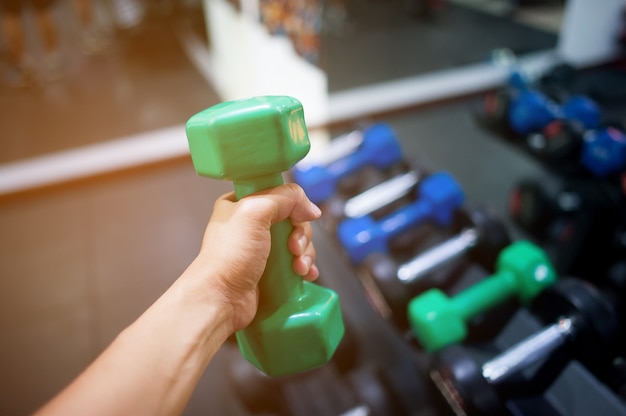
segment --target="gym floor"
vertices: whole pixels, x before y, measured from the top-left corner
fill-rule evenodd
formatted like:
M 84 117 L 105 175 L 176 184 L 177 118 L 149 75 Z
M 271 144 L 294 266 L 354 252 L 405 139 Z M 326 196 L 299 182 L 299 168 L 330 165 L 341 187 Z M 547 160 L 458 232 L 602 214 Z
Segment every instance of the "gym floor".
M 229 191 L 230 185 L 197 177 L 187 157 L 166 163 L 0 200 L 0 349 L 0 413 L 8 415 L 30 413 L 70 381 L 125 327 L 163 292 L 195 256 L 216 195 Z M 185 57 L 177 37 L 178 25 L 188 25 L 203 35 L 201 13 L 197 10 L 148 19 L 138 32 L 116 34 L 107 54 L 84 57 L 69 56 L 67 78 L 55 83 L 16 89 L 0 87 L 0 129 L 3 133 L 0 162 L 14 161 L 167 126 L 182 124 L 193 113 L 220 100 Z M 484 60 L 492 48 L 507 46 L 522 53 L 554 47 L 556 34 L 454 4 L 436 21 L 421 22 L 404 15 L 399 1 L 393 6 L 373 1 L 361 2 L 358 11 L 349 14 L 349 28 L 325 34 L 322 64 L 327 70 L 332 91 Z M 505 220 L 507 194 L 512 183 L 521 177 L 542 174 L 542 167 L 475 126 L 469 110 L 470 101 L 462 100 L 386 115 L 380 119 L 392 125 L 409 157 L 433 169 L 450 171 L 462 184 L 470 205 L 486 205 L 495 208 Z M 222 382 L 224 359 L 231 351 L 223 350 L 207 370 L 189 404 L 185 414 L 243 414 Z M 322 273 L 335 279 L 351 278 L 349 269 L 329 253 L 321 254 L 318 262 Z

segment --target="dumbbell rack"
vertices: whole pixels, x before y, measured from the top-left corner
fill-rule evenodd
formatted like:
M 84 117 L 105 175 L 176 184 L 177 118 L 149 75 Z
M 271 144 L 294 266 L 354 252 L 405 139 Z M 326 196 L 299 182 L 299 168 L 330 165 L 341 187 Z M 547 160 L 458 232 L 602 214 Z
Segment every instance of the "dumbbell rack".
M 339 294 L 345 322 L 350 329 L 351 346 L 348 355 L 354 362 L 339 362 L 347 356 L 338 352 L 338 358 L 326 366 L 306 373 L 278 380 L 274 387 L 280 391 L 282 405 L 275 413 L 304 415 L 329 414 L 342 414 L 353 411 L 357 414 L 407 414 L 440 415 L 453 414 L 450 401 L 443 400 L 445 387 L 434 382 L 429 370 L 433 356 L 423 351 L 410 336 L 405 323 L 390 316 L 391 311 L 376 284 L 362 267 L 352 265 L 336 239 L 335 229 L 337 221 L 327 213 L 314 227 L 313 240 L 317 250 L 317 263 L 320 270 L 319 284 L 332 288 Z M 514 415 L 577 416 L 592 413 L 626 415 L 626 405 L 616 394 L 605 387 L 580 363 L 572 361 L 543 394 L 536 394 L 508 402 L 509 409 Z M 466 345 L 471 354 L 483 361 L 510 346 L 539 328 L 539 322 L 515 301 L 506 303 L 492 313 L 479 317 L 473 323 Z M 412 288 L 411 297 L 431 285 L 443 286 L 451 296 L 483 278 L 488 272 L 466 260 L 462 260 L 453 265 L 433 273 L 422 284 Z M 395 407 L 384 404 L 383 398 L 377 408 L 376 385 L 381 380 L 375 376 L 379 368 L 392 369 L 416 370 L 418 377 L 401 376 L 395 384 L 387 382 L 384 388 L 394 390 L 390 400 L 396 401 Z M 418 236 L 414 238 L 416 253 L 451 236 L 452 229 L 439 229 L 427 225 L 420 228 Z M 398 261 L 406 261 L 408 253 L 398 254 Z M 457 214 L 461 217 L 469 214 L 463 209 Z M 363 399 L 370 392 L 370 401 Z M 532 374 L 533 367 L 525 372 Z
M 520 415 L 578 415 L 589 414 L 592 410 L 600 411 L 600 414 L 626 414 L 624 403 L 612 392 L 596 380 L 592 374 L 576 361 L 571 361 L 552 385 L 548 386 L 544 394 L 519 398 L 508 403 L 510 411 Z M 539 329 L 540 324 L 528 311 L 513 302 L 505 305 L 499 309 L 501 313 L 489 314 L 491 321 L 481 325 L 492 328 L 499 326 L 503 328 L 492 342 L 480 343 L 480 336 L 468 341 L 469 349 L 475 355 L 484 359 L 515 344 L 519 340 Z M 449 292 L 454 293 L 473 283 L 484 275 L 484 271 L 469 267 L 460 279 L 449 286 Z M 416 358 L 421 364 L 423 377 L 432 390 L 435 384 L 427 380 L 432 379 L 427 369 L 430 357 L 416 348 L 414 343 L 409 341 L 412 350 L 407 356 L 407 361 Z M 449 414 L 450 403 L 433 398 L 431 393 L 428 408 L 436 414 Z M 440 230 L 429 237 L 427 245 L 447 236 L 446 230 Z M 363 271 L 352 267 L 352 280 L 357 280 L 363 283 Z M 372 280 L 366 279 L 367 283 L 361 285 L 366 292 L 376 291 L 369 287 Z M 585 398 L 582 402 L 572 402 L 572 390 L 576 397 Z M 368 307 L 376 309 L 379 302 L 373 301 Z M 407 343 L 407 339 L 394 337 L 395 341 Z M 444 397 L 439 390 L 433 397 Z M 389 326 L 390 322 L 386 320 L 381 325 Z M 515 316 L 508 319 L 516 308 Z M 534 368 L 529 368 L 526 372 L 531 373 Z M 492 322 L 499 317 L 499 322 Z M 439 387 L 445 390 L 445 385 Z M 461 215 L 468 215 L 462 211 Z M 367 296 L 372 300 L 371 294 Z
M 341 270 L 341 279 L 325 280 L 321 282 L 334 288 L 345 302 L 346 318 L 351 320 L 359 332 L 362 362 L 368 362 L 368 357 L 373 357 L 385 364 L 379 357 L 392 357 L 416 364 L 421 373 L 427 393 L 423 390 L 416 392 L 415 399 L 424 401 L 422 411 L 437 415 L 450 414 L 450 407 L 430 379 L 429 371 L 430 355 L 421 351 L 413 341 L 407 339 L 404 332 L 382 316 L 376 302 L 367 293 L 367 286 L 359 275 L 363 273 L 352 266 L 336 252 L 337 245 L 332 235 L 326 234 L 327 230 L 316 227 L 314 239 L 318 252 L 321 276 L 331 276 L 330 271 Z M 509 404 L 511 411 L 518 415 L 586 415 L 593 409 L 603 414 L 626 415 L 626 405 L 577 361 L 572 361 L 543 395 L 536 395 L 512 400 Z M 501 313 L 489 314 L 492 320 L 500 318 L 498 324 L 502 329 L 494 340 L 485 342 L 488 336 L 475 334 L 467 344 L 472 354 L 484 361 L 536 331 L 541 327 L 537 319 L 527 310 L 512 302 L 500 308 Z M 485 274 L 484 270 L 469 265 L 458 281 L 450 285 L 449 292 L 454 293 L 475 282 Z M 447 237 L 444 231 L 430 236 L 431 242 Z M 481 326 L 492 327 L 493 323 L 483 322 Z M 572 402 L 572 396 L 585 399 Z M 536 366 L 525 371 L 531 375 Z M 371 342 L 374 338 L 386 342 Z M 358 292 L 365 293 L 366 297 L 358 296 Z M 370 302 L 363 302 L 367 297 Z
M 622 238 L 626 233 L 626 191 L 625 185 L 626 172 L 618 172 L 601 177 L 591 172 L 580 161 L 580 157 L 555 160 L 546 159 L 532 149 L 527 140 L 499 123 L 490 123 L 481 116 L 483 103 L 474 107 L 473 113 L 477 124 L 496 138 L 505 142 L 540 164 L 546 173 L 543 177 L 523 179 L 513 186 L 510 194 L 509 205 L 510 216 L 527 234 L 551 252 L 558 271 L 563 274 L 572 274 L 593 280 L 611 273 L 614 266 L 626 257 L 626 240 Z M 624 93 L 623 70 L 611 64 L 581 71 L 559 65 L 541 77 L 533 88 L 549 96 L 578 94 L 593 97 L 601 106 L 603 124 L 616 125 L 625 123 L 626 97 Z M 485 97 L 495 98 L 506 89 L 489 92 Z

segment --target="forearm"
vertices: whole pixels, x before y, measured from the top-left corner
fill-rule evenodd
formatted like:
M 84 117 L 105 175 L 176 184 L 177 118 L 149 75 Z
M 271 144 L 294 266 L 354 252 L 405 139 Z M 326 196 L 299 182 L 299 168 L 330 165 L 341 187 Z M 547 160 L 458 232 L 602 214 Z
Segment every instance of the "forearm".
M 176 414 L 182 412 L 197 382 L 211 359 L 229 334 L 227 311 L 220 306 L 218 291 L 203 286 L 203 279 L 199 278 L 200 269 L 192 265 L 181 278 L 138 319 L 121 333 L 84 373 L 40 411 L 40 414 L 113 414 Z

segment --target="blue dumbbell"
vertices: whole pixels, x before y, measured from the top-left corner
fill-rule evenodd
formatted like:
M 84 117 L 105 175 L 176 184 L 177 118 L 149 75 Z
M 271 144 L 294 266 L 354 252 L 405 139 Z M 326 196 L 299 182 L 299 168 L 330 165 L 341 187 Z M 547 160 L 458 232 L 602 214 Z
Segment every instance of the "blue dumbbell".
M 595 175 L 601 177 L 626 169 L 626 136 L 624 132 L 612 127 L 606 127 L 587 132 L 584 137 L 581 162 L 587 169 Z
M 449 226 L 452 220 L 455 210 L 462 205 L 464 198 L 463 190 L 449 173 L 439 172 L 428 177 L 421 182 L 418 189 L 418 199 L 414 202 L 401 208 L 377 221 L 370 216 L 347 219 L 340 223 L 337 230 L 339 240 L 353 263 L 357 264 L 361 262 L 371 253 L 388 251 L 389 241 L 396 236 L 427 221 L 432 221 L 442 226 Z
M 548 163 L 566 163 L 580 160 L 581 149 L 583 144 L 583 137 L 585 132 L 599 127 L 601 122 L 601 111 L 598 105 L 592 100 L 584 96 L 571 96 L 561 107 L 561 117 L 550 122 L 539 132 L 533 132 L 527 136 L 527 143 L 530 150 Z
M 562 112 L 559 106 L 542 93 L 535 91 L 525 90 L 519 92 L 510 102 L 507 116 L 509 124 L 512 130 L 520 135 L 526 135 L 534 131 L 540 130 L 552 121 L 561 117 Z
M 585 130 L 598 127 L 600 123 L 600 109 L 594 101 L 584 96 L 576 95 L 571 97 L 562 105 L 558 105 L 547 96 L 539 91 L 530 89 L 527 81 L 519 72 L 513 72 L 510 76 L 508 82 L 512 97 L 510 102 L 507 116 L 511 128 L 520 135 L 524 135 L 541 130 L 551 122 L 558 119 L 570 120 L 579 122 Z
M 600 125 L 601 119 L 601 110 L 596 102 L 586 96 L 574 95 L 567 100 L 561 107 L 562 115 L 563 119 L 579 122 L 584 130 L 595 129 Z
M 335 193 L 340 180 L 358 171 L 367 166 L 373 166 L 380 169 L 385 169 L 401 161 L 403 157 L 402 150 L 391 128 L 387 124 L 379 123 L 373 125 L 364 131 L 362 143 L 354 152 L 325 166 L 316 165 L 310 166 L 296 166 L 292 171 L 294 181 L 302 187 L 310 199 L 317 204 L 325 201 Z

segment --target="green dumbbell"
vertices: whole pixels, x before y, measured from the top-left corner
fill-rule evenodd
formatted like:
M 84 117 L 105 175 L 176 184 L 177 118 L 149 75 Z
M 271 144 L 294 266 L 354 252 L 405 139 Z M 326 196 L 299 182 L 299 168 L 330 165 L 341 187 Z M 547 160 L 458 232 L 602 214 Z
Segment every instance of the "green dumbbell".
M 496 266 L 497 272 L 453 297 L 449 298 L 440 290 L 432 289 L 413 299 L 408 306 L 408 316 L 414 334 L 425 350 L 432 352 L 454 343 L 461 342 L 467 335 L 466 321 L 516 295 L 522 303 L 528 303 L 543 290 L 555 282 L 556 274 L 552 265 L 546 254 L 542 249 L 527 241 L 518 241 L 505 248 L 499 255 Z
M 306 155 L 310 146 L 301 103 L 294 98 L 281 96 L 268 96 L 221 103 L 192 116 L 185 125 L 194 167 L 199 175 L 233 181 L 236 198 L 241 199 L 252 193 L 283 184 L 281 173 L 287 170 Z M 250 325 L 237 333 L 238 344 L 244 357 L 269 376 L 288 375 L 321 366 L 330 360 L 344 333 L 344 328 L 338 295 L 331 290 L 303 280 L 292 269 L 293 255 L 288 251 L 287 240 L 292 230 L 290 220 L 284 220 L 271 228 L 271 251 L 266 268 L 259 283 L 260 297 L 257 315 Z

